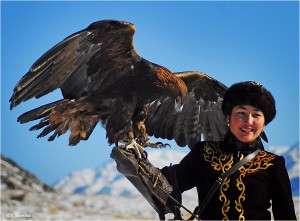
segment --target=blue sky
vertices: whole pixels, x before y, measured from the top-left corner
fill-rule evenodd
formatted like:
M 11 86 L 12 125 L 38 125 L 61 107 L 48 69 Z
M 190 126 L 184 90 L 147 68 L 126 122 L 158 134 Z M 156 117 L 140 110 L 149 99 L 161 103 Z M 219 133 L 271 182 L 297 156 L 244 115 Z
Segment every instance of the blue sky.
M 175 72 L 193 70 L 201 71 L 229 86 L 234 83 L 249 80 L 255 80 L 261 83 L 274 94 L 277 104 L 277 116 L 265 129 L 269 139 L 269 144 L 264 143 L 266 147 L 273 145 L 280 146 L 292 145 L 299 140 L 299 13 L 298 2 L 261 2 L 257 1 L 239 2 L 203 2 L 94 2 L 5 2 L 1 1 L 1 18 L 2 22 L 1 39 L 1 151 L 5 156 L 9 157 L 47 183 L 52 184 L 65 175 L 74 170 L 78 170 L 89 167 L 95 167 L 110 159 L 111 148 L 105 138 L 105 132 L 100 125 L 95 130 L 89 141 L 79 143 L 76 147 L 68 147 L 68 134 L 59 138 L 52 142 L 48 142 L 46 138 L 37 139 L 38 132 L 29 132 L 32 123 L 21 125 L 16 120 L 19 115 L 26 111 L 61 98 L 61 93 L 57 91 L 41 99 L 34 99 L 24 103 L 10 111 L 8 102 L 14 86 L 40 56 L 57 43 L 71 34 L 85 28 L 92 22 L 105 19 L 115 19 L 128 21 L 136 25 L 136 31 L 134 43 L 139 54 L 148 60 L 166 67 Z M 188 152 L 187 148 L 182 149 L 177 147 L 174 142 L 169 142 L 173 149 Z

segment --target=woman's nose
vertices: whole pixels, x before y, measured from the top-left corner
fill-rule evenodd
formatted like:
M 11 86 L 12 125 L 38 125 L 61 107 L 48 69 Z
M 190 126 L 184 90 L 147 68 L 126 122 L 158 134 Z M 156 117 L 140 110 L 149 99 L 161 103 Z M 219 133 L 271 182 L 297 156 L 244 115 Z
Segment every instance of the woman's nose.
M 247 124 L 252 124 L 253 120 L 253 118 L 251 114 L 246 114 L 244 117 L 244 122 L 249 123 Z

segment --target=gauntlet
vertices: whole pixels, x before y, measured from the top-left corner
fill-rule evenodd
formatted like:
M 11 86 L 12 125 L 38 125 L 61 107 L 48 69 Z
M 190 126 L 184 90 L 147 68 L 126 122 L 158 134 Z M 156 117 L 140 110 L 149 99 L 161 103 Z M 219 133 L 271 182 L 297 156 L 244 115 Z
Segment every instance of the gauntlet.
M 172 209 L 167 205 L 167 201 L 169 197 L 173 190 L 173 187 L 169 183 L 165 177 L 160 170 L 152 165 L 147 158 L 137 158 L 131 150 L 126 150 L 124 147 L 120 146 L 118 147 L 114 147 L 111 154 L 111 158 L 115 160 L 117 164 L 117 170 L 125 176 L 145 198 L 159 215 L 160 219 L 164 219 L 164 215 L 168 213 L 173 213 Z

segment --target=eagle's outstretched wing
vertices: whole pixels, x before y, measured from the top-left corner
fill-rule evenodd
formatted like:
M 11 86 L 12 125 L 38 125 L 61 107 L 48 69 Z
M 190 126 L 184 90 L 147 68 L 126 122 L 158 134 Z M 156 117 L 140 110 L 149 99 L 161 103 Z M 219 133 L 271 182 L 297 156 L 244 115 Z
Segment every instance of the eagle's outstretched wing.
M 205 140 L 210 140 L 214 141 L 223 140 L 223 138 L 228 129 L 225 118 L 222 112 L 222 105 L 223 97 L 227 87 L 218 81 L 200 72 L 193 71 L 189 72 L 174 73 L 185 82 L 189 92 L 187 100 L 186 101 L 181 112 L 176 112 L 173 107 L 173 102 L 170 98 L 165 98 L 157 100 L 150 105 L 148 114 L 145 123 L 149 135 L 154 136 L 157 138 L 170 139 L 168 140 L 174 139 L 178 145 L 183 147 L 187 145 L 191 148 L 193 147 L 195 143 L 201 139 L 201 134 L 203 135 Z
M 107 89 L 119 79 L 124 76 L 129 75 L 136 62 L 140 61 L 141 57 L 136 52 L 133 45 L 133 38 L 135 31 L 135 27 L 130 23 L 110 20 L 93 23 L 83 30 L 73 34 L 62 41 L 49 50 L 35 62 L 26 74 L 17 84 L 14 89 L 14 92 L 10 100 L 11 104 L 11 109 L 22 102 L 34 97 L 38 98 L 59 88 L 63 91 L 64 98 L 71 99 L 76 99 L 83 96 L 95 94 Z
M 83 30 L 73 34 L 54 46 L 36 61 L 15 87 L 10 102 L 11 109 L 22 102 L 34 97 L 38 98 L 59 88 L 62 92 L 64 99 L 37 108 L 22 114 L 17 120 L 22 123 L 40 119 L 42 120 L 30 130 L 35 130 L 44 128 L 38 138 L 53 133 L 49 138 L 50 141 L 70 130 L 69 145 L 76 145 L 79 141 L 88 138 L 99 121 L 105 126 L 107 139 L 109 144 L 121 142 L 130 144 L 137 137 L 142 137 L 143 145 L 147 140 L 146 128 L 144 129 L 143 121 L 145 116 L 143 112 L 145 105 L 162 97 L 169 97 L 180 106 L 185 102 L 188 91 L 183 81 L 166 68 L 143 59 L 134 49 L 133 38 L 135 31 L 135 26 L 128 22 L 113 20 L 104 20 L 93 23 Z

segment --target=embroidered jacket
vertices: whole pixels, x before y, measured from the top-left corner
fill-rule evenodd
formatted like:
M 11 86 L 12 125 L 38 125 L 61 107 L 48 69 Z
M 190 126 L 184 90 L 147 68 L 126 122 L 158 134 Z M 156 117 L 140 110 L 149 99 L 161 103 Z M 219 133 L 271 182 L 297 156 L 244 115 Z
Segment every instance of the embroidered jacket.
M 221 142 L 198 142 L 195 146 L 179 164 L 170 167 L 166 167 L 161 170 L 166 177 L 175 189 L 172 194 L 179 200 L 181 200 L 181 193 L 194 187 L 197 187 L 199 203 L 201 202 L 218 176 L 225 172 L 246 155 L 259 148 L 261 149 L 258 155 L 225 180 L 220 187 L 215 193 L 204 210 L 200 218 L 204 220 L 271 220 L 271 214 L 269 210 L 272 202 L 272 209 L 275 220 L 296 220 L 289 179 L 285 165 L 285 161 L 283 157 L 265 151 L 259 137 L 256 141 L 249 144 L 241 143 L 229 132 L 225 137 L 225 140 Z

